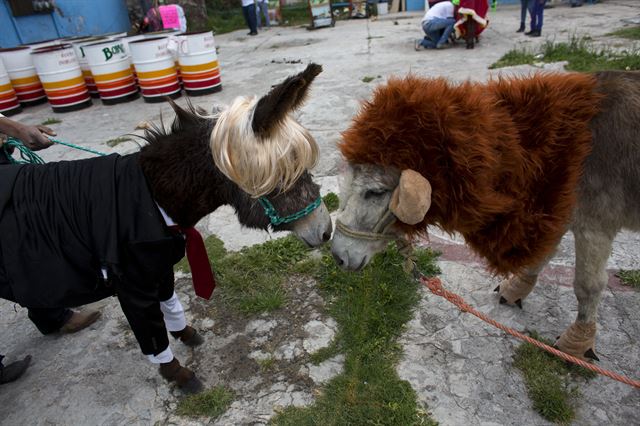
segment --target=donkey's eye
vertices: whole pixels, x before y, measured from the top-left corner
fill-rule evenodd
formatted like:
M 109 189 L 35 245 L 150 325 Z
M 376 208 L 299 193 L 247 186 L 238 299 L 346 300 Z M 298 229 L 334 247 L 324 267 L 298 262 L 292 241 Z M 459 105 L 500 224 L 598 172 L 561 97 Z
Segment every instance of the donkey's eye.
M 380 189 L 377 189 L 373 190 L 367 190 L 365 193 L 364 197 L 365 199 L 369 199 L 375 197 L 380 197 L 387 193 L 388 191 L 389 190 Z

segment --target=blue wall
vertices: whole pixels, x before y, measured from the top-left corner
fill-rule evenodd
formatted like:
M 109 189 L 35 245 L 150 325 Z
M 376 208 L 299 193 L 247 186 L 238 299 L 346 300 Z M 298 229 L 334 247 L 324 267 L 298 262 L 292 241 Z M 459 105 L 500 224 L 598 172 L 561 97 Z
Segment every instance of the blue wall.
M 0 47 L 14 47 L 18 45 L 63 37 L 77 36 L 96 35 L 112 32 L 129 31 L 130 25 L 125 0 L 56 0 L 57 10 L 49 14 L 37 14 L 19 17 L 13 17 L 10 6 L 7 0 L 0 0 Z

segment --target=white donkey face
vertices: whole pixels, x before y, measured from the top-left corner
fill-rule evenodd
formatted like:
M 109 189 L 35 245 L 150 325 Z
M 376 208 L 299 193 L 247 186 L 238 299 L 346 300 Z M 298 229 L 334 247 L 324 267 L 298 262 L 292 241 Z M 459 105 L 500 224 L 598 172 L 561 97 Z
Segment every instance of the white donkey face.
M 339 211 L 338 220 L 349 229 L 362 232 L 372 232 L 376 226 L 389 209 L 389 205 L 393 191 L 398 185 L 401 173 L 396 169 L 370 165 L 350 165 L 342 177 L 340 200 L 341 205 Z M 383 240 L 370 240 L 351 237 L 336 229 L 332 242 L 332 253 L 335 260 L 342 268 L 350 270 L 360 270 L 367 264 L 376 253 L 384 249 L 389 241 Z

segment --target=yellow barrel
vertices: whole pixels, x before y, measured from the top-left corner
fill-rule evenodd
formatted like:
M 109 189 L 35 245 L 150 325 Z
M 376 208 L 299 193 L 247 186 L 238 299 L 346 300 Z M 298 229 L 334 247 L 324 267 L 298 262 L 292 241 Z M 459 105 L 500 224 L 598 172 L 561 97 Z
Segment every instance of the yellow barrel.
M 187 33 L 178 36 L 179 43 L 178 56 L 183 87 L 189 95 L 200 95 L 219 91 L 222 89 L 219 64 L 217 56 L 214 37 L 212 31 L 205 31 L 201 32 Z
M 139 83 L 143 98 L 147 102 L 162 102 L 166 96 L 173 98 L 180 97 L 180 87 L 173 57 L 171 53 L 167 48 L 169 39 L 166 37 L 155 37 L 134 41 L 129 43 L 132 59 L 136 70 Z
M 131 68 L 129 56 L 121 40 L 107 40 L 83 46 L 84 51 L 101 99 L 104 104 L 113 104 L 130 101 L 139 97 L 138 91 Z
M 15 92 L 11 84 L 9 76 L 1 60 L 0 61 L 0 113 L 6 116 L 16 114 L 22 111 L 21 107 Z
M 0 58 L 4 63 L 12 85 L 15 92 L 22 106 L 34 105 L 46 102 L 47 98 L 34 66 L 31 54 L 32 49 L 28 47 L 10 48 L 0 49 Z
M 66 112 L 86 108 L 92 104 L 79 64 L 72 46 L 64 43 L 64 45 L 47 47 L 35 50 L 31 53 L 34 65 L 45 92 L 54 112 Z

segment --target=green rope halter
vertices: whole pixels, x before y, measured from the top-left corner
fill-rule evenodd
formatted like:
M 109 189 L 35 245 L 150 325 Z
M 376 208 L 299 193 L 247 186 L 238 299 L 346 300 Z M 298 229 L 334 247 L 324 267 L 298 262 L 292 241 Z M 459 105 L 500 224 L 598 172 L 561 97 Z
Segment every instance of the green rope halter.
M 268 199 L 264 197 L 259 197 L 258 200 L 264 209 L 265 213 L 269 218 L 272 225 L 275 226 L 285 223 L 289 223 L 297 220 L 308 215 L 318 207 L 322 202 L 320 195 L 316 200 L 303 209 L 293 214 L 289 215 L 285 217 L 280 217 L 277 211 L 274 206 L 270 203 Z
M 38 155 L 30 149 L 20 140 L 12 137 L 9 137 L 3 146 L 3 149 L 7 157 L 12 164 L 45 164 L 45 161 Z M 47 137 L 54 143 L 63 145 L 102 156 L 106 156 L 108 154 L 97 151 L 70 143 L 61 141 L 50 137 Z M 20 159 L 14 159 L 9 151 L 9 147 L 12 147 L 18 150 L 20 154 Z

